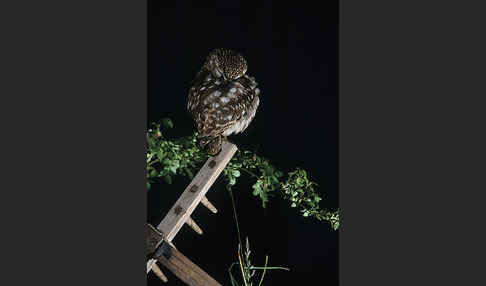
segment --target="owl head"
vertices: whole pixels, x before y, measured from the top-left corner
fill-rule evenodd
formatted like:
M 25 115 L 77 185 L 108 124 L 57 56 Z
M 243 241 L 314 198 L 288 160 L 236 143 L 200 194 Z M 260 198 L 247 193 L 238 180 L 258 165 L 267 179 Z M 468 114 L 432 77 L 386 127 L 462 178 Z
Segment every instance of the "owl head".
M 209 55 L 206 60 L 204 67 L 208 70 L 217 78 L 222 77 L 228 80 L 233 80 L 237 79 L 245 74 L 247 70 L 247 64 L 245 59 L 238 53 L 234 51 L 226 49 L 214 49 Z

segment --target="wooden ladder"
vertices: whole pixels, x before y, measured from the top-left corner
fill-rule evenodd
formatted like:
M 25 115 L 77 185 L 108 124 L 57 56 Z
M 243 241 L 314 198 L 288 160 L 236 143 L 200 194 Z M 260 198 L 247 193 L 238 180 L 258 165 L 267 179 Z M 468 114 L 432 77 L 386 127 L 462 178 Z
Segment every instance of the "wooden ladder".
M 202 234 L 202 230 L 190 216 L 200 202 L 215 214 L 217 210 L 205 196 L 209 189 L 227 165 L 237 150 L 237 146 L 225 140 L 222 145 L 222 150 L 217 156 L 209 158 L 190 183 L 157 227 L 157 229 L 148 224 L 147 233 L 147 248 L 152 249 L 148 252 L 154 251 L 152 258 L 147 261 L 147 274 L 152 270 L 162 281 L 167 282 L 166 277 L 156 263 L 158 261 L 189 286 L 222 286 L 220 284 L 176 249 L 172 241 L 184 224 L 186 224 L 199 234 Z

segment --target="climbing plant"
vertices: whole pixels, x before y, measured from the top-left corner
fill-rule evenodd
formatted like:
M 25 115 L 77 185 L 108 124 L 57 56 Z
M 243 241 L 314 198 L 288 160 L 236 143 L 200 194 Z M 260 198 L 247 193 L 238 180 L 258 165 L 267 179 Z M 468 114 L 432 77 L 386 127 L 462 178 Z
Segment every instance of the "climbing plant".
M 297 209 L 305 217 L 312 217 L 329 223 L 334 230 L 339 229 L 339 210 L 330 210 L 321 208 L 319 204 L 322 199 L 316 190 L 317 184 L 309 179 L 306 170 L 298 168 L 285 173 L 277 169 L 265 158 L 258 155 L 254 151 L 238 150 L 223 171 L 227 190 L 231 192 L 242 175 L 250 177 L 253 181 L 252 194 L 260 198 L 263 207 L 265 208 L 271 195 L 279 196 L 289 202 L 291 207 Z M 152 183 L 158 179 L 164 180 L 167 184 L 171 184 L 174 176 L 185 176 L 191 179 L 208 158 L 207 153 L 197 144 L 197 133 L 182 138 L 167 138 L 164 132 L 168 129 L 175 127 L 170 119 L 165 118 L 159 122 L 152 123 L 147 132 L 147 189 L 150 190 Z

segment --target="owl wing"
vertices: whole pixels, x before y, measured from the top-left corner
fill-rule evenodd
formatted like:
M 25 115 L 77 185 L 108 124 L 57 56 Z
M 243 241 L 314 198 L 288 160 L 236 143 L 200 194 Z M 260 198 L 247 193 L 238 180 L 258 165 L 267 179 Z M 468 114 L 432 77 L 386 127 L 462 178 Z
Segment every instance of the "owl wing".
M 246 114 L 254 101 L 256 83 L 246 76 L 234 81 L 224 81 L 217 79 L 211 78 L 211 75 L 206 75 L 206 80 L 195 80 L 199 84 L 192 87 L 189 96 L 188 108 L 195 120 L 200 137 L 214 137 L 220 135 L 229 128 L 230 128 Z
M 189 91 L 187 109 L 191 114 L 194 118 L 194 109 L 198 106 L 198 102 L 200 90 L 203 85 L 205 81 L 212 81 L 211 74 L 210 72 L 203 68 L 197 73 L 197 74 L 195 78 L 191 81 L 191 87 Z
M 237 91 L 241 94 L 241 104 L 243 108 L 239 110 L 241 114 L 238 120 L 238 126 L 235 127 L 233 131 L 236 134 L 244 131 L 252 120 L 255 115 L 257 109 L 259 105 L 259 96 L 260 91 L 257 87 L 257 83 L 254 78 L 247 75 L 240 77 L 236 82 Z

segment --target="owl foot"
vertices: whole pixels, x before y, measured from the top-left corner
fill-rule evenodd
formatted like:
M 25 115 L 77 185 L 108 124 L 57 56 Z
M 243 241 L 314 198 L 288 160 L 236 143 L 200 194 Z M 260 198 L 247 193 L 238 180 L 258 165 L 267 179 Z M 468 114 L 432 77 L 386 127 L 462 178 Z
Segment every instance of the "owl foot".
M 208 154 L 212 156 L 215 156 L 219 154 L 222 148 L 222 136 L 218 136 L 208 143 Z
M 203 138 L 199 138 L 199 145 L 202 149 L 203 148 L 214 139 L 210 137 L 201 137 Z

